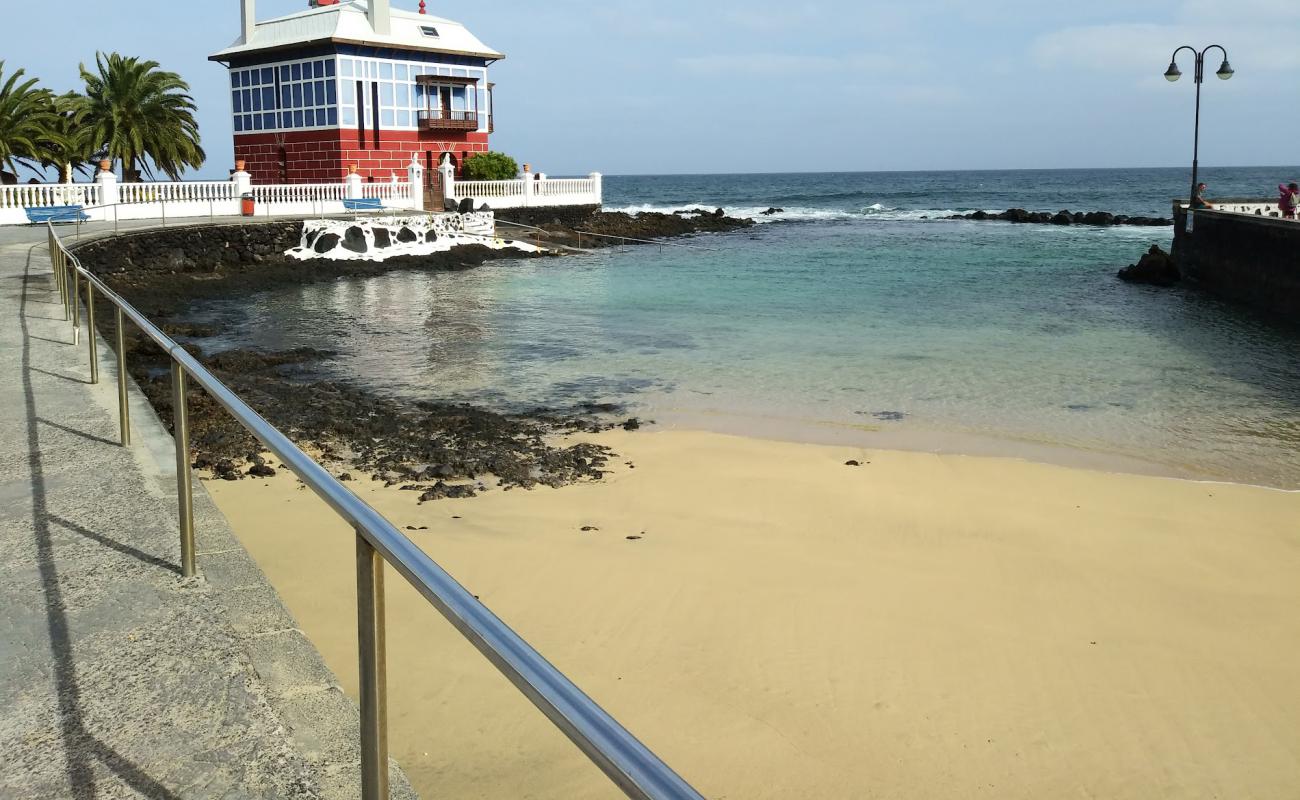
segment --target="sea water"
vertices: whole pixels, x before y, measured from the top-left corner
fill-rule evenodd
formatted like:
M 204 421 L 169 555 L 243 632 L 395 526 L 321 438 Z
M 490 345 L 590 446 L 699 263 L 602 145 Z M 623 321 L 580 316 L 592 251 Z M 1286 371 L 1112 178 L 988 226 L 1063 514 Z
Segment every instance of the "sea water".
M 569 406 L 583 402 L 626 402 L 632 414 L 667 424 L 800 439 L 1044 457 L 1083 453 L 1122 469 L 1300 487 L 1300 329 L 1183 288 L 1163 289 L 1123 284 L 1114 275 L 1153 244 L 1169 249 L 1172 228 L 1053 226 L 940 219 L 952 213 L 1015 207 L 1169 216 L 1170 197 L 1186 194 L 1187 170 L 1078 170 L 989 172 L 606 177 L 606 208 L 635 211 L 714 207 L 762 221 L 751 229 L 553 259 L 491 262 L 466 273 L 406 272 L 263 292 L 247 299 L 204 304 L 193 317 L 221 325 L 209 348 L 315 346 L 336 352 L 325 371 L 404 398 L 468 400 L 501 409 Z M 1279 181 L 1300 177 L 1300 168 L 1202 170 L 1212 196 L 1269 197 Z

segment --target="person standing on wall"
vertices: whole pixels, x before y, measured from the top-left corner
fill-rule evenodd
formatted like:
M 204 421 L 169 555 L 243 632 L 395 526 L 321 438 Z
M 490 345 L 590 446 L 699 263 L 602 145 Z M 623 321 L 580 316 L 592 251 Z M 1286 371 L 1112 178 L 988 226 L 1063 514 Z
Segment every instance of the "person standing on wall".
M 1297 219 L 1297 214 L 1300 209 L 1300 185 L 1294 182 L 1286 185 L 1279 184 L 1279 199 L 1278 203 L 1280 214 L 1283 219 Z

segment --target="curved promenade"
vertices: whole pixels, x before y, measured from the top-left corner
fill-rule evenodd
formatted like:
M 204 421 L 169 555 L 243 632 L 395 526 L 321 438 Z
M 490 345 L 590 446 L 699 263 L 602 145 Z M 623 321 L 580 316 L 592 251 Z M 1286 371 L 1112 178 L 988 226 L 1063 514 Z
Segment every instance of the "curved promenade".
M 110 347 L 99 346 L 101 384 L 90 385 L 85 343 L 74 347 L 49 267 L 45 228 L 0 228 L 0 402 L 0 646 L 0 798 L 354 798 L 359 796 L 358 713 L 200 486 L 193 492 L 201 576 L 187 580 L 180 577 L 176 513 L 174 453 L 172 439 L 132 383 L 132 446 L 117 443 L 115 364 Z M 414 797 L 398 767 L 390 763 L 392 797 Z

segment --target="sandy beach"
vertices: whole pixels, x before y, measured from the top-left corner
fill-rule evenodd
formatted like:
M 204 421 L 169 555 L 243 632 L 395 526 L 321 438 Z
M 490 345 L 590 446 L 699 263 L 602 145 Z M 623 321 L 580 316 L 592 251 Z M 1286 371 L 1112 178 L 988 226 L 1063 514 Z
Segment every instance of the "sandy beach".
M 491 491 L 478 498 L 417 504 L 416 496 L 366 479 L 349 485 L 415 541 L 709 798 L 1293 798 L 1300 781 L 1300 494 L 1253 487 L 1109 473 L 1014 460 L 789 443 L 689 431 L 615 431 L 595 437 L 622 455 L 606 481 L 557 489 Z M 606 798 L 620 795 L 517 693 L 390 569 L 387 580 L 391 751 L 426 798 Z M 353 536 L 318 500 L 283 472 L 274 478 L 205 484 L 349 694 L 356 690 Z

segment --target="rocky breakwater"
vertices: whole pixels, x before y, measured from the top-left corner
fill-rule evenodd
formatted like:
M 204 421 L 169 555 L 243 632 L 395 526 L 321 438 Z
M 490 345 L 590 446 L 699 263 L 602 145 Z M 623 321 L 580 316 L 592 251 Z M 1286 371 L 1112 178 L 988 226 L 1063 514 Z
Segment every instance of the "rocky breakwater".
M 1045 212 L 1032 212 L 1018 207 L 1002 212 L 975 211 L 967 214 L 955 214 L 945 218 L 981 221 L 1002 221 L 1023 224 L 1047 224 L 1064 226 L 1075 225 L 1108 226 L 1136 226 L 1167 227 L 1174 223 L 1168 218 L 1118 215 L 1100 211 L 1086 212 L 1072 212 L 1067 209 L 1053 213 Z
M 711 212 L 700 208 L 698 211 L 674 213 L 642 212 L 636 214 L 597 211 L 582 219 L 572 223 L 538 221 L 537 225 L 542 231 L 521 231 L 520 235 L 532 240 L 537 235 L 541 241 L 577 247 L 581 233 L 581 247 L 588 249 L 650 242 L 654 240 L 705 234 L 727 233 L 752 227 L 756 224 L 754 220 L 727 216 L 721 208 Z

